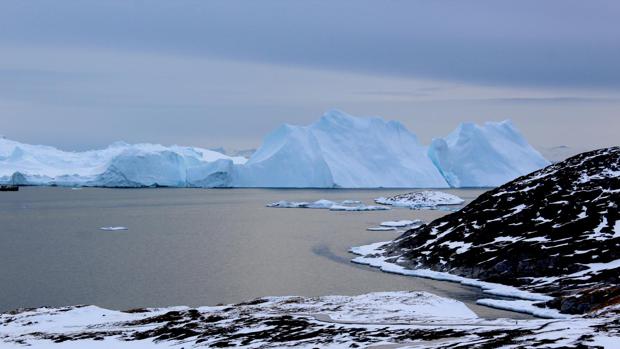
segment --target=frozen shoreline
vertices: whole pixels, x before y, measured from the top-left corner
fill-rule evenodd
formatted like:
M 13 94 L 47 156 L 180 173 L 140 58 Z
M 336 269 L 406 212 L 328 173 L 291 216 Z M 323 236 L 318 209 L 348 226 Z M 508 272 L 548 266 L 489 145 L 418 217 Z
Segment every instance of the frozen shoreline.
M 480 288 L 485 293 L 492 295 L 504 297 L 515 298 L 513 300 L 481 299 L 477 301 L 478 304 L 496 308 L 530 314 L 537 317 L 555 319 L 565 319 L 573 317 L 562 313 L 557 310 L 549 308 L 541 308 L 533 304 L 552 300 L 552 297 L 542 294 L 526 291 L 510 286 L 482 281 L 451 274 L 443 272 L 439 272 L 428 269 L 408 269 L 400 265 L 388 262 L 382 254 L 385 251 L 381 248 L 391 241 L 385 241 L 357 247 L 353 247 L 348 251 L 359 256 L 350 260 L 354 263 L 371 266 L 389 273 L 426 278 L 443 281 L 448 281 L 462 284 L 468 286 L 472 286 Z

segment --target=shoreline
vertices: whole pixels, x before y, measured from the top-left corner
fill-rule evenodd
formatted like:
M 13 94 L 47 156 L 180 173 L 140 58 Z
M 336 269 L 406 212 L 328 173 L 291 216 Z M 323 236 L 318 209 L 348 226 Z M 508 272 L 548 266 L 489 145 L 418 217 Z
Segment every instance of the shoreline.
M 511 298 L 513 300 L 489 299 L 478 299 L 476 303 L 488 307 L 533 315 L 538 318 L 555 319 L 569 319 L 575 316 L 560 313 L 557 309 L 536 307 L 534 303 L 552 300 L 554 298 L 547 295 L 521 290 L 511 286 L 481 281 L 443 272 L 439 272 L 428 269 L 409 269 L 394 263 L 387 262 L 385 257 L 382 256 L 383 249 L 380 248 L 392 241 L 385 241 L 362 246 L 353 247 L 348 251 L 359 256 L 351 260 L 352 263 L 369 266 L 380 270 L 384 272 L 407 276 L 426 278 L 441 281 L 447 281 L 480 288 L 485 293 L 496 296 Z

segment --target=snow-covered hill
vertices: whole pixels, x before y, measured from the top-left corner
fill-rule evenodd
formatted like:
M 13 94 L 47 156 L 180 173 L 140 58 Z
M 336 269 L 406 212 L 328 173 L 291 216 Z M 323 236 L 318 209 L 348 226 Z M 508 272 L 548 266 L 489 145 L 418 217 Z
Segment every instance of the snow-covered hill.
M 408 187 L 429 188 L 479 186 L 494 186 L 549 164 L 523 138 L 509 122 L 488 123 L 483 126 L 464 124 L 444 140 L 435 140 L 430 148 L 419 143 L 415 135 L 398 122 L 375 117 L 354 117 L 337 110 L 331 110 L 310 126 L 283 125 L 267 136 L 263 144 L 246 163 L 244 157 L 230 157 L 211 150 L 188 147 L 116 143 L 104 149 L 84 152 L 65 152 L 51 147 L 31 145 L 0 139 L 0 183 L 35 185 L 130 187 L 159 186 L 184 187 L 339 187 L 347 188 Z
M 554 298 L 546 304 L 568 313 L 583 313 L 604 306 L 620 302 L 620 146 L 581 154 L 522 177 L 483 194 L 460 211 L 443 217 L 423 226 L 410 230 L 389 245 L 384 246 L 386 260 L 411 269 L 425 268 L 480 280 L 514 286 L 530 291 L 546 294 Z
M 620 327 L 617 320 L 618 313 L 611 309 L 594 317 L 576 317 L 560 320 L 522 320 L 502 319 L 488 320 L 478 317 L 464 303 L 423 292 L 380 292 L 354 296 L 289 297 L 265 297 L 241 303 L 217 306 L 150 308 L 138 308 L 125 311 L 109 310 L 93 306 L 75 306 L 56 308 L 21 309 L 0 314 L 0 346 L 8 348 L 116 348 L 246 348 L 432 348 L 618 348 Z

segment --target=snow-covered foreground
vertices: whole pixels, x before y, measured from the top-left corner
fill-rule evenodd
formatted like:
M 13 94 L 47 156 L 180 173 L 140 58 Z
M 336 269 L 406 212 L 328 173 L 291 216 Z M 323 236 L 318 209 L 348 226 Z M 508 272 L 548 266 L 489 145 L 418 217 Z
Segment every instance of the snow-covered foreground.
M 500 319 L 491 321 L 479 318 L 462 303 L 423 292 L 381 292 L 357 296 L 295 297 L 267 297 L 239 304 L 196 308 L 178 307 L 151 309 L 135 309 L 125 312 L 108 310 L 92 306 L 29 309 L 0 315 L 0 347 L 5 348 L 138 348 L 238 347 L 247 348 L 306 347 L 337 348 L 380 345 L 392 345 L 405 347 L 446 348 L 458 344 L 464 347 L 477 346 L 506 348 L 542 345 L 557 347 L 580 345 L 603 345 L 607 348 L 616 348 L 620 343 L 618 333 L 619 327 L 612 317 L 582 318 L 566 320 L 520 320 Z
M 331 110 L 313 124 L 306 126 L 283 125 L 265 138 L 261 147 L 247 160 L 242 157 L 232 157 L 207 149 L 149 144 L 137 144 L 115 143 L 104 149 L 81 152 L 65 152 L 52 147 L 26 144 L 0 138 L 0 183 L 27 185 L 130 187 L 168 186 L 173 187 L 280 187 L 361 188 L 394 187 L 438 188 L 447 187 L 496 186 L 514 178 L 545 166 L 549 163 L 530 146 L 510 122 L 488 123 L 483 125 L 463 124 L 446 139 L 435 139 L 430 147 L 420 144 L 416 136 L 398 122 L 375 117 L 357 118 L 336 110 Z

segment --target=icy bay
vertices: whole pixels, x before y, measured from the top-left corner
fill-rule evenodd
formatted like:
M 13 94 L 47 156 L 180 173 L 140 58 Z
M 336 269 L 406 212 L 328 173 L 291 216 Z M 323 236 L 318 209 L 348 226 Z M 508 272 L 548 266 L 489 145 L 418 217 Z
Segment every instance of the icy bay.
M 261 296 L 290 295 L 313 296 L 334 294 L 353 295 L 376 291 L 419 290 L 461 300 L 482 317 L 523 317 L 523 315 L 486 308 L 475 304 L 481 290 L 451 283 L 392 275 L 349 263 L 352 255 L 346 252 L 351 247 L 394 238 L 400 233 L 393 231 L 366 231 L 367 227 L 391 220 L 418 219 L 429 221 L 448 213 L 443 211 L 398 209 L 368 212 L 331 212 L 327 210 L 281 210 L 264 207 L 269 202 L 294 198 L 311 201 L 323 198 L 336 201 L 357 200 L 372 205 L 374 198 L 402 193 L 397 190 L 295 190 L 239 189 L 109 189 L 86 188 L 77 191 L 64 188 L 26 187 L 16 193 L 0 195 L 0 253 L 3 257 L 0 279 L 5 281 L 0 289 L 0 311 L 21 307 L 93 304 L 112 309 L 123 309 L 145 306 L 189 305 L 194 306 L 239 302 Z M 469 201 L 481 194 L 481 190 L 445 190 Z M 99 227 L 123 226 L 128 230 L 102 231 Z

